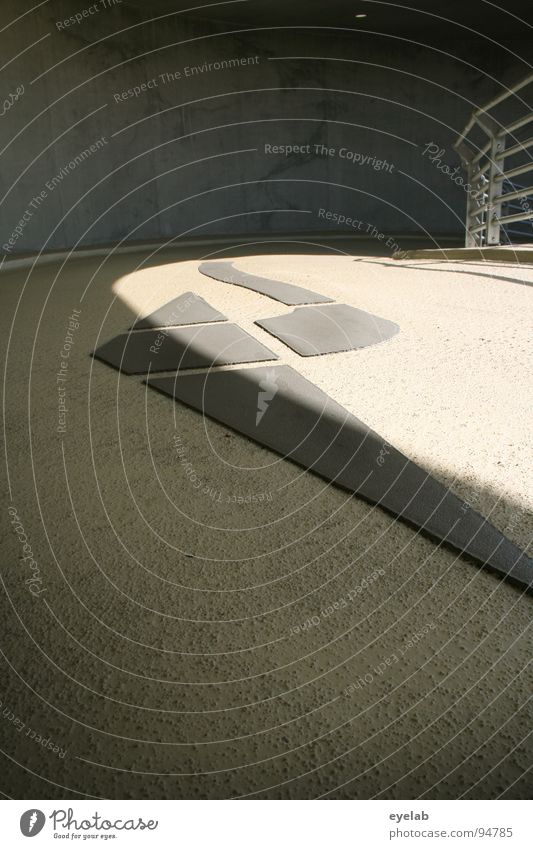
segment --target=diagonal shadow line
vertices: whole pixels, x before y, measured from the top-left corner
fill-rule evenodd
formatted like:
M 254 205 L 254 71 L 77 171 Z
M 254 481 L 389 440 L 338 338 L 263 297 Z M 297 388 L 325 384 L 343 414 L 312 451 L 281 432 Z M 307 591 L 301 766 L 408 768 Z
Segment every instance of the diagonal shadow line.
M 533 561 L 482 516 L 467 506 L 445 486 L 399 451 L 387 443 L 378 434 L 289 366 L 282 365 L 225 371 L 209 371 L 204 374 L 168 376 L 144 380 L 149 386 L 216 420 L 325 479 L 382 507 L 395 516 L 409 523 L 524 587 L 531 589 L 533 582 Z
M 394 267 L 398 269 L 404 269 L 406 268 L 419 271 L 430 270 L 431 272 L 460 274 L 471 276 L 477 276 L 494 280 L 496 279 L 505 282 L 509 282 L 518 285 L 533 286 L 533 281 L 519 280 L 501 275 L 491 274 L 486 274 L 482 272 L 468 271 L 458 269 L 434 268 L 428 268 L 432 261 L 426 261 L 427 265 L 408 265 L 404 264 L 400 265 L 396 262 L 373 261 L 370 259 L 359 258 L 353 261 L 371 263 L 387 267 Z M 433 261 L 438 263 L 438 260 Z

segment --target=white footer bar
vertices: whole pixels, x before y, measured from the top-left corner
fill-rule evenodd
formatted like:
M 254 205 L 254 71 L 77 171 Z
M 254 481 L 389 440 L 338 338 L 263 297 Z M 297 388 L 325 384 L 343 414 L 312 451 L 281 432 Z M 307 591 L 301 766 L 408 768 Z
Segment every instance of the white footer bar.
M 315 849 L 355 847 L 365 849 L 403 847 L 503 847 L 507 849 L 531 849 L 531 831 L 527 814 L 530 803 L 521 801 L 270 801 L 98 801 L 10 801 L 1 801 L 2 845 L 6 847 L 80 845 L 130 847 L 183 847 L 187 849 Z M 27 839 L 35 837 L 35 844 L 29 844 Z

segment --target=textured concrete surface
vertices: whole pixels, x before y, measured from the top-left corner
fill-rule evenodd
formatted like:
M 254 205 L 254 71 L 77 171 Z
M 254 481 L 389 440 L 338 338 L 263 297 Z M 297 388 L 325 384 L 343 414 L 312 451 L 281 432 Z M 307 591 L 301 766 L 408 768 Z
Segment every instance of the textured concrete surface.
M 243 272 L 232 263 L 223 261 L 202 263 L 199 266 L 199 272 L 222 282 L 241 286 L 257 293 L 274 299 L 286 305 L 322 303 L 332 300 L 323 295 L 285 282 Z
M 288 315 L 271 317 L 259 320 L 257 324 L 282 341 L 302 356 L 314 356 L 357 349 L 386 341 L 399 332 L 398 325 L 380 317 L 344 304 L 334 304 L 323 309 L 319 307 L 299 309 Z
M 92 359 L 88 351 L 161 304 L 191 289 L 266 344 L 289 364 L 446 484 L 522 548 L 532 536 L 529 329 L 533 271 L 502 264 L 404 262 L 319 251 L 309 256 L 262 256 L 256 245 L 247 257 L 225 251 L 244 270 L 326 292 L 330 297 L 393 320 L 403 328 L 393 344 L 305 360 L 252 324 L 272 313 L 272 301 L 241 288 L 223 285 L 198 273 L 198 256 L 183 254 L 83 260 L 2 275 L 1 345 L 7 355 L 6 446 L 12 514 L 4 510 L 3 611 L 6 651 L 1 667 L 3 793 L 20 798 L 131 797 L 204 798 L 253 795 L 259 798 L 361 797 L 524 798 L 529 794 L 531 655 L 531 598 L 391 517 L 212 422 L 198 428 L 198 414 Z M 66 386 L 64 430 L 58 433 L 60 386 Z M 35 562 L 33 567 L 14 528 L 22 527 Z M 45 750 L 35 735 L 59 747 Z M 70 326 L 69 357 L 62 355 Z
M 138 319 L 131 329 L 138 330 L 192 324 L 224 321 L 228 320 L 223 314 L 213 308 L 203 299 L 191 292 L 181 295 L 142 318 Z
M 274 360 L 278 357 L 264 345 L 237 325 L 228 323 L 209 325 L 197 325 L 189 327 L 172 327 L 164 329 L 120 334 L 109 340 L 95 350 L 93 356 L 127 374 L 146 374 L 150 372 L 204 368 L 230 364 Z

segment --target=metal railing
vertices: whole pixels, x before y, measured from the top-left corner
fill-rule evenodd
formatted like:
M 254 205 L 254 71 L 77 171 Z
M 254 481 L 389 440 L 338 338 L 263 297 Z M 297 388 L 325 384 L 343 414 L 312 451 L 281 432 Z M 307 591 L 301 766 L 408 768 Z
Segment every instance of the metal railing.
M 517 93 L 533 83 L 533 73 L 474 112 L 454 145 L 468 174 L 465 246 L 469 247 L 495 245 L 512 242 L 515 235 L 525 241 L 533 239 L 533 228 L 530 233 L 508 226 L 517 222 L 533 221 L 533 185 L 517 185 L 512 179 L 533 172 L 533 160 L 529 152 L 533 147 L 533 137 L 519 138 L 525 132 L 532 132 L 533 110 Z M 496 116 L 499 106 L 509 111 L 519 111 L 519 116 L 508 123 L 509 115 L 500 121 Z M 515 157 L 514 167 L 509 167 L 508 160 Z

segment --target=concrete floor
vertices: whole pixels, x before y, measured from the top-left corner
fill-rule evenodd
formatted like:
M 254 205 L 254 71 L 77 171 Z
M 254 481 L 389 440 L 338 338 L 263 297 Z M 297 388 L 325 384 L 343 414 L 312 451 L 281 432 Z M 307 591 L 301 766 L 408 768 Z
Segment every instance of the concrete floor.
M 91 258 L 2 273 L 1 342 L 7 353 L 5 415 L 9 487 L 3 523 L 4 659 L 1 668 L 2 793 L 15 798 L 214 798 L 242 796 L 261 798 L 495 798 L 527 798 L 530 765 L 531 597 L 387 515 L 184 407 L 89 357 L 89 351 L 176 295 L 191 290 L 236 322 L 451 488 L 525 549 L 532 538 L 530 332 L 533 271 L 506 264 L 394 261 L 388 257 L 343 255 L 339 248 L 264 255 L 256 244 L 242 256 L 226 247 L 214 256 L 188 249 L 147 258 L 145 254 Z M 358 351 L 303 359 L 252 322 L 293 308 L 197 273 L 199 259 L 234 258 L 240 269 L 301 285 L 398 323 L 401 333 L 384 344 Z M 58 384 L 64 340 L 73 309 L 81 310 L 67 365 L 65 433 L 58 433 Z M 15 534 L 8 506 L 15 508 L 35 565 Z

